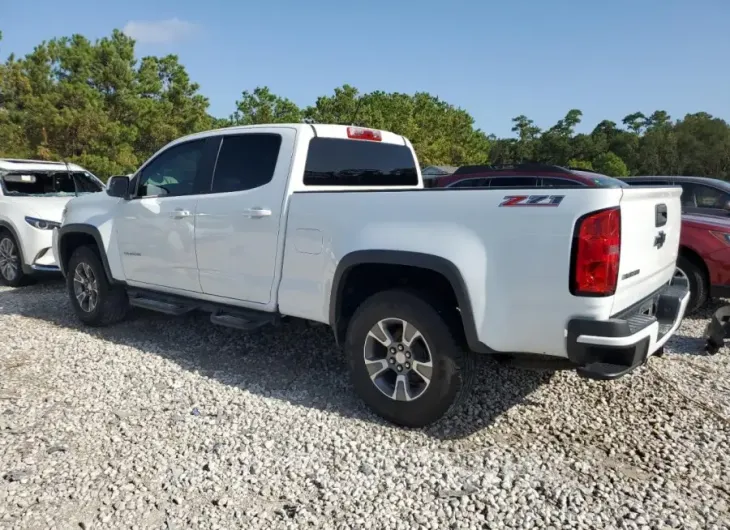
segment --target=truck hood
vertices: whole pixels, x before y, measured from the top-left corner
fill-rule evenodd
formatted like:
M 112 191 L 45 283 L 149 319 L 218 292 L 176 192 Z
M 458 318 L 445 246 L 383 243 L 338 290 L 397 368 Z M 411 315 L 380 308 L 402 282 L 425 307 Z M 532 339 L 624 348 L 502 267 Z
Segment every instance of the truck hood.
M 57 222 L 61 221 L 62 212 L 67 203 L 75 197 L 70 196 L 68 197 L 13 197 L 12 201 L 29 216 L 49 221 Z

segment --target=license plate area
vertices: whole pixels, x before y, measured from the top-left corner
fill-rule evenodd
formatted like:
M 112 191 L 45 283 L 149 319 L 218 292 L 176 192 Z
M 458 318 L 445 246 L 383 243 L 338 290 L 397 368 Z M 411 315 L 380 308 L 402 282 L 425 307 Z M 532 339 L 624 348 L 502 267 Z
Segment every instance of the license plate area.
M 655 316 L 657 311 L 657 299 L 655 298 L 647 301 L 640 306 L 638 313 L 643 315 L 650 316 Z

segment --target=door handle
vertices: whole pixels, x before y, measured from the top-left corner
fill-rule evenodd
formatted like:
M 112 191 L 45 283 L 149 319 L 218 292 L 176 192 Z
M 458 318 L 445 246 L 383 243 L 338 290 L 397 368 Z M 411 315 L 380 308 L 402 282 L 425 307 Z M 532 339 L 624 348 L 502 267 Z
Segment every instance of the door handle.
M 181 209 L 178 208 L 169 214 L 169 217 L 173 219 L 182 219 L 188 217 L 192 215 L 190 211 L 185 210 Z
M 267 217 L 272 215 L 272 211 L 270 209 L 260 208 L 252 208 L 243 210 L 244 215 L 250 218 L 258 218 Z

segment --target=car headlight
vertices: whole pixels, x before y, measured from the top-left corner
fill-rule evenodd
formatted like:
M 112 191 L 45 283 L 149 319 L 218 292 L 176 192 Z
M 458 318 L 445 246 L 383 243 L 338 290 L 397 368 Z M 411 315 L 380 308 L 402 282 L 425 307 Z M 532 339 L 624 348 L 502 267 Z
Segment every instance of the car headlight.
M 57 222 L 51 221 L 30 217 L 25 217 L 25 221 L 32 226 L 37 229 L 42 230 L 51 230 L 55 228 L 60 228 L 61 224 Z

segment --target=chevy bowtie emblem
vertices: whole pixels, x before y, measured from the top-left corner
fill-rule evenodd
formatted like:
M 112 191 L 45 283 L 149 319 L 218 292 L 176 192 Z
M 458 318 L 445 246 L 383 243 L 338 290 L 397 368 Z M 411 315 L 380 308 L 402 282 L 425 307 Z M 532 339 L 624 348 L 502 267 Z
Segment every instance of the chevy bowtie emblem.
M 663 246 L 666 240 L 666 235 L 664 231 L 660 231 L 658 235 L 655 238 L 654 242 L 654 246 L 658 248 L 659 249 Z

